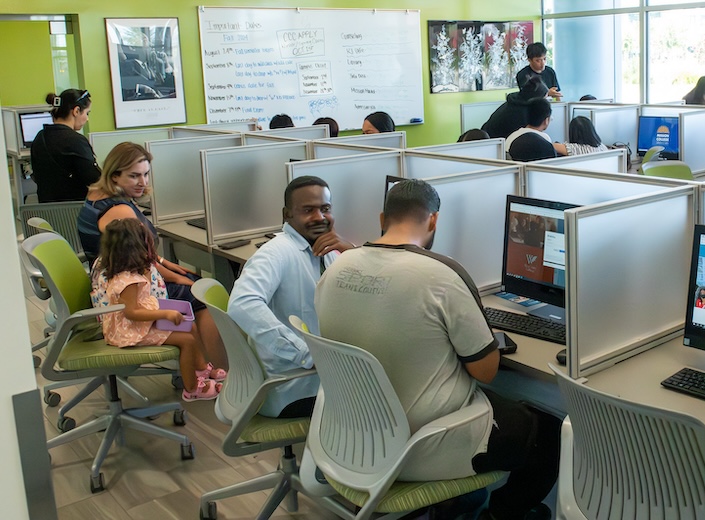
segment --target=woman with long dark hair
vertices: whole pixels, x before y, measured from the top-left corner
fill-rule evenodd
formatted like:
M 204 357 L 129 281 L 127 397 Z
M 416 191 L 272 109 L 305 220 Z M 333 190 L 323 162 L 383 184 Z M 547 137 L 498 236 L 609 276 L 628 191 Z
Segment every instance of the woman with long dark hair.
M 553 145 L 557 153 L 561 155 L 578 155 L 591 153 L 608 150 L 608 148 L 603 144 L 592 123 L 587 117 L 581 116 L 577 116 L 569 123 L 569 138 L 567 143 L 554 143 Z

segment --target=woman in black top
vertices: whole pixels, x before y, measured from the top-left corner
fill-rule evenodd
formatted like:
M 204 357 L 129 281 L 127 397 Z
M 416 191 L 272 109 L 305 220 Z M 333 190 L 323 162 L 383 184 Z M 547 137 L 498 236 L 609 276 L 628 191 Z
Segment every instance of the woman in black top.
M 34 179 L 37 185 L 37 194 L 39 203 L 82 200 L 86 197 L 89 185 L 98 180 L 101 172 L 92 149 L 87 139 L 78 132 L 87 122 L 91 107 L 90 95 L 87 90 L 69 89 L 64 91 L 58 96 L 52 93 L 47 95 L 46 101 L 54 107 L 51 111 L 53 124 L 44 126 L 38 133 L 31 146 L 31 161 Z

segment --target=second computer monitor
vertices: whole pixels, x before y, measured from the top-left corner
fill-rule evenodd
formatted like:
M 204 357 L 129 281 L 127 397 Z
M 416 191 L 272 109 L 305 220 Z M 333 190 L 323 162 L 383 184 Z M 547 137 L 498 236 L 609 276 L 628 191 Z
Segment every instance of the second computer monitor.
M 506 209 L 502 282 L 505 291 L 536 300 L 561 308 L 565 308 L 565 231 L 564 210 L 576 207 L 572 204 L 508 195 Z
M 640 116 L 639 121 L 637 145 L 637 151 L 638 155 L 643 156 L 651 148 L 655 146 L 663 146 L 663 150 L 659 154 L 666 159 L 677 160 L 679 155 L 679 120 L 678 116 Z

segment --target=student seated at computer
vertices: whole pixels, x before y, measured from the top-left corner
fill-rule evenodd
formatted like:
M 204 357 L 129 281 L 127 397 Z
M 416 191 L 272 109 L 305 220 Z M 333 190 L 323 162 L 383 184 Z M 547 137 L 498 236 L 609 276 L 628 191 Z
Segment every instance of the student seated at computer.
M 507 95 L 506 100 L 490 117 L 482 126 L 481 129 L 487 132 L 491 138 L 495 138 L 502 137 L 506 139 L 512 132 L 527 125 L 528 121 L 528 107 L 532 100 L 537 99 L 545 98 L 548 92 L 548 89 L 539 76 L 533 76 L 524 85 L 519 92 L 514 92 Z
M 528 162 L 538 160 L 558 157 L 552 144 L 541 136 L 533 132 L 527 133 L 516 138 L 509 149 L 509 153 L 514 161 Z
M 583 116 L 577 116 L 570 121 L 569 128 L 568 142 L 562 143 L 552 143 L 557 153 L 564 156 L 568 155 L 572 156 L 597 152 L 608 150 L 607 146 L 603 144 L 590 119 Z
M 289 115 L 285 114 L 276 114 L 271 120 L 269 124 L 269 129 L 289 128 L 295 126 L 292 119 Z
M 550 143 L 551 139 L 546 131 L 551 121 L 552 108 L 549 101 L 545 99 L 536 99 L 528 104 L 527 119 L 527 125 L 516 130 L 506 138 L 505 147 L 509 151 L 514 140 L 521 136 L 529 133 L 533 133 L 541 137 Z
M 490 138 L 489 134 L 485 131 L 480 129 L 474 128 L 467 131 L 460 135 L 457 142 L 467 142 L 471 141 L 488 139 Z
M 385 112 L 379 111 L 370 114 L 366 117 L 363 123 L 362 130 L 362 134 L 371 134 L 393 132 L 395 131 L 395 124 L 390 115 Z
M 337 137 L 339 133 L 339 127 L 337 122 L 333 118 L 327 117 L 320 117 L 314 121 L 313 125 L 325 124 L 329 126 L 329 137 Z
M 102 173 L 98 181 L 91 185 L 86 199 L 78 217 L 77 224 L 79 235 L 85 254 L 91 263 L 98 257 L 102 232 L 112 220 L 131 218 L 138 219 L 150 232 L 156 244 L 159 244 L 156 229 L 136 205 L 134 201 L 150 191 L 149 178 L 152 156 L 144 147 L 135 143 L 126 142 L 116 145 L 106 156 Z M 195 314 L 197 328 L 206 351 L 206 358 L 218 367 L 228 367 L 223 343 L 210 314 L 202 303 L 191 294 L 190 287 L 198 277 L 180 266 L 159 256 L 156 267 L 166 283 L 169 298 L 190 301 Z

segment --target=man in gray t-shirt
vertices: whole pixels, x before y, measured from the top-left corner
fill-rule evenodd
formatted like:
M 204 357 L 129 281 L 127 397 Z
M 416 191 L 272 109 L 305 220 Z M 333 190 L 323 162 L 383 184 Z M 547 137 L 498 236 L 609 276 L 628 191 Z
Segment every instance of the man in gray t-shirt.
M 458 466 L 471 462 L 472 471 L 483 472 L 495 469 L 512 471 L 506 485 L 493 492 L 485 518 L 546 518 L 546 508 L 538 506 L 554 484 L 557 474 L 559 421 L 545 421 L 529 408 L 478 388 L 477 382 L 488 383 L 496 376 L 499 363 L 497 344 L 485 319 L 477 289 L 467 272 L 452 259 L 430 252 L 437 223 L 440 200 L 434 188 L 423 181 L 407 179 L 398 183 L 389 192 L 382 217 L 383 236 L 373 242 L 346 252 L 325 272 L 316 290 L 315 305 L 322 336 L 358 346 L 374 354 L 384 367 L 404 407 L 412 433 L 434 419 L 456 411 L 476 399 L 484 400 L 491 412 L 480 419 L 483 423 L 468 431 L 467 459 L 458 461 Z M 541 432 L 544 421 L 549 425 Z

